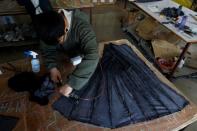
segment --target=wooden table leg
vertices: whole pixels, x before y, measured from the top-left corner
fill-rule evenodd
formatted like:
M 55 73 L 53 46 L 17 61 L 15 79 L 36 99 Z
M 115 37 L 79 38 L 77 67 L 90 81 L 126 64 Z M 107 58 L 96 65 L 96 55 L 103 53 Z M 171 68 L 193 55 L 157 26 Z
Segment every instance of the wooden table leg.
M 173 75 L 176 69 L 180 63 L 181 61 L 184 57 L 188 49 L 191 44 L 192 43 L 187 43 L 179 57 L 179 58 L 171 72 L 169 76 L 170 79 Z
M 127 4 L 127 0 L 124 0 L 124 9 L 126 9 Z
M 88 14 L 89 14 L 89 21 L 91 25 L 92 23 L 92 8 L 94 7 L 84 7 L 86 8 L 82 8 L 79 10 L 84 11 Z
M 92 24 L 92 8 L 89 8 L 90 21 L 91 26 Z

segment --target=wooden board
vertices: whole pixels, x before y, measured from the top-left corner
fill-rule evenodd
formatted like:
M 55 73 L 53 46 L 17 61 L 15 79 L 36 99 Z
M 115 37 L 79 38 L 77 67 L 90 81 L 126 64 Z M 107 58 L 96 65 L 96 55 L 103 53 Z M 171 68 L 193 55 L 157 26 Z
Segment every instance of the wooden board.
M 0 114 L 16 116 L 20 118 L 20 120 L 14 130 L 15 131 L 22 131 L 20 130 L 29 131 L 46 131 L 44 130 L 55 131 L 59 130 L 68 131 L 74 131 L 78 130 L 83 131 L 91 131 L 95 130 L 102 131 L 111 130 L 111 129 L 99 127 L 92 125 L 74 121 L 70 121 L 65 118 L 51 108 L 51 104 L 58 98 L 59 94 L 57 92 L 51 99 L 49 105 L 45 106 L 40 106 L 35 103 L 28 101 L 28 93 L 17 93 L 10 90 L 7 86 L 7 82 L 8 78 L 12 76 L 14 73 L 10 71 L 5 71 L 0 77 Z M 133 124 L 121 128 L 113 129 L 116 131 L 137 131 L 141 130 L 146 131 L 169 130 L 177 130 L 181 129 L 197 120 L 197 107 L 190 101 L 190 105 L 186 106 L 182 111 L 166 116 L 156 119 L 149 121 Z M 179 93 L 180 93 L 174 85 L 170 82 L 149 62 L 145 58 L 133 45 L 126 40 L 118 40 L 116 41 L 110 41 L 113 43 L 118 45 L 125 44 L 129 45 L 136 53 L 147 65 L 157 76 L 159 79 L 171 87 Z M 31 70 L 28 60 L 18 60 L 20 61 L 10 62 L 18 68 L 21 68 L 21 70 Z M 99 43 L 99 48 L 100 56 L 102 56 L 103 49 L 104 45 L 110 43 L 110 42 Z M 73 68 L 69 65 L 67 65 L 64 71 L 64 75 L 67 75 Z M 43 68 L 42 67 L 42 72 L 45 72 Z M 5 63 L 4 66 L 8 66 Z M 8 104 L 4 103 L 7 102 Z

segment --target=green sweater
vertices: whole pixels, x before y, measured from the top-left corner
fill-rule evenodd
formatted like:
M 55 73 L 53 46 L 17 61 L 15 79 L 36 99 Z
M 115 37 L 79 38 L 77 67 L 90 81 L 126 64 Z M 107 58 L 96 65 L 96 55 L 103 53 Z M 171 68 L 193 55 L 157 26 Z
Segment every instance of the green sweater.
M 85 13 L 81 12 L 78 10 L 73 10 L 71 21 L 71 27 L 68 33 L 67 38 L 62 48 L 65 53 L 71 56 L 82 54 L 84 56 L 81 63 L 77 66 L 73 73 L 69 75 L 68 80 L 63 82 L 69 84 L 73 89 L 80 90 L 88 81 L 94 72 L 98 63 L 99 59 L 98 50 L 97 46 L 98 47 L 95 34 L 89 22 L 89 18 Z M 49 70 L 54 67 L 57 67 L 56 58 L 58 50 L 57 50 L 59 45 L 54 46 L 48 45 L 42 42 L 41 43 L 41 48 L 43 56 L 45 59 L 45 64 L 48 70 Z

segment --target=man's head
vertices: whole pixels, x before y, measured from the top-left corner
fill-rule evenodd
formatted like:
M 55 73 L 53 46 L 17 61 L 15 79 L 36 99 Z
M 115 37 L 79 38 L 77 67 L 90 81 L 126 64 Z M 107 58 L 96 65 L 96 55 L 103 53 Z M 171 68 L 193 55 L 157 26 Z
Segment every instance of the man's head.
M 62 40 L 60 39 L 64 38 L 66 31 L 67 30 L 65 30 L 67 26 L 65 20 L 65 19 L 62 14 L 54 11 L 50 11 L 48 12 L 47 12 L 37 15 L 33 18 L 33 22 L 37 33 L 40 39 L 44 41 L 47 44 L 52 45 L 56 44 L 61 43 Z

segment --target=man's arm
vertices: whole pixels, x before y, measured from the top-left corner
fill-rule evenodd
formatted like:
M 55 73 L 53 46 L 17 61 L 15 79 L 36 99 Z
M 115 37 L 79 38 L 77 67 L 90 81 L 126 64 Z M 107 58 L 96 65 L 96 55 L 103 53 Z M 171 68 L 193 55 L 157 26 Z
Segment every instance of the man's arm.
M 57 67 L 56 58 L 57 53 L 56 50 L 56 46 L 54 45 L 48 45 L 46 44 L 42 41 L 40 41 L 40 46 L 42 54 L 42 55 L 44 58 L 44 63 L 47 69 L 48 70 L 53 69 L 51 68 Z
M 88 81 L 94 72 L 97 66 L 99 59 L 98 51 L 98 47 L 95 34 L 90 25 L 87 23 L 88 24 L 84 24 L 78 28 L 77 34 L 79 35 L 80 47 L 84 56 L 81 63 L 78 65 L 74 71 L 68 78 L 67 84 L 73 88 L 73 89 L 80 90 Z
M 57 68 L 56 58 L 57 58 L 56 46 L 47 45 L 43 42 L 41 42 L 41 46 L 42 54 L 44 58 L 44 62 L 47 69 L 50 73 L 50 76 L 53 81 L 57 83 L 58 83 L 62 80 L 60 71 Z

